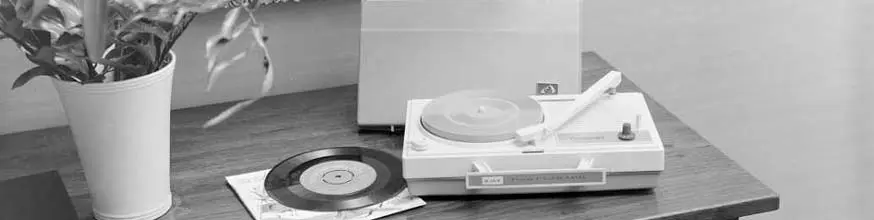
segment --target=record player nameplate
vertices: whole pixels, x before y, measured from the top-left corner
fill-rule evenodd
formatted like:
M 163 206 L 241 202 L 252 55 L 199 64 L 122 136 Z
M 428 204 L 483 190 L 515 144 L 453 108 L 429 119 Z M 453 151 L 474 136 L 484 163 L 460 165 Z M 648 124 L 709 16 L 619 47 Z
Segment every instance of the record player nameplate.
M 468 189 L 487 188 L 510 188 L 533 187 L 556 186 L 576 186 L 601 185 L 606 183 L 606 171 L 603 169 L 588 169 L 584 170 L 574 169 L 556 170 L 546 171 L 540 170 L 528 173 L 520 172 L 492 173 L 472 173 L 468 174 L 466 180 Z

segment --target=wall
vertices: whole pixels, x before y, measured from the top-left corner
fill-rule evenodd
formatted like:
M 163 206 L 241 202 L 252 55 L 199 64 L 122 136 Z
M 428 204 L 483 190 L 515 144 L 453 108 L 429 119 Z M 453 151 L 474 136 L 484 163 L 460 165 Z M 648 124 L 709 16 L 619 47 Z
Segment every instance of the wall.
M 585 0 L 582 42 L 587 49 L 594 49 L 621 69 L 643 88 L 721 149 L 781 194 L 782 206 L 780 211 L 753 217 L 749 219 L 863 219 L 861 195 L 871 193 L 872 180 L 858 176 L 864 169 L 862 162 L 874 157 L 862 150 L 862 132 L 873 131 L 860 108 L 870 107 L 870 102 L 861 102 L 860 70 L 862 58 L 858 44 L 866 34 L 858 32 L 862 19 L 853 12 L 864 11 L 849 0 L 831 1 L 773 0 L 712 1 L 676 0 L 654 1 L 638 0 Z M 285 5 L 271 8 L 261 16 L 269 23 L 273 52 L 280 72 L 295 75 L 295 80 L 280 80 L 276 93 L 294 92 L 354 83 L 356 78 L 358 2 L 334 0 Z M 203 92 L 205 78 L 202 40 L 217 28 L 222 14 L 211 14 L 200 18 L 182 40 L 177 51 L 183 58 L 175 84 L 174 107 L 178 108 L 238 99 L 257 92 L 259 78 L 253 62 L 221 80 L 215 92 Z M 0 133 L 65 124 L 55 93 L 46 79 L 41 79 L 16 91 L 0 90 Z M 0 75 L 0 85 L 10 85 L 17 73 L 28 68 L 19 54 L 3 53 L 0 57 L 0 69 L 11 71 Z M 0 51 L 12 51 L 10 45 L 6 43 L 0 45 Z
M 861 110 L 872 108 L 870 103 L 862 102 L 863 91 L 860 53 L 863 46 L 872 45 L 862 41 L 866 35 L 859 32 L 861 22 L 872 20 L 856 16 L 856 12 L 871 13 L 861 8 L 859 3 L 848 1 L 751 0 L 735 1 L 709 1 L 675 0 L 662 1 L 628 0 L 619 1 L 591 0 L 586 3 L 584 44 L 598 51 L 685 122 L 693 127 L 731 157 L 781 194 L 781 210 L 749 219 L 873 219 L 871 213 L 863 218 L 864 204 L 861 196 L 871 193 L 874 182 L 863 173 L 870 173 L 862 163 L 874 158 L 866 149 L 864 139 L 871 132 L 870 117 Z
M 871 38 L 866 36 L 874 36 L 874 16 L 869 12 L 874 11 L 874 2 L 868 1 L 857 4 L 859 5 L 855 9 L 855 21 L 859 22 L 858 30 L 853 39 L 858 42 L 857 53 L 860 55 L 855 59 L 860 66 L 858 73 L 862 75 L 860 82 L 863 91 L 856 95 L 860 97 L 863 108 L 856 112 L 857 121 L 863 128 L 857 131 L 859 137 L 862 137 L 863 146 L 870 146 L 874 141 L 874 136 L 870 135 L 874 129 L 874 117 L 869 113 L 874 106 L 874 96 L 869 95 L 874 93 L 874 87 L 863 85 L 869 82 L 874 82 L 874 63 L 874 52 L 874 44 L 869 42 Z M 862 204 L 865 207 L 874 207 L 874 186 L 874 175 L 866 175 L 865 170 L 859 170 L 860 182 L 862 186 L 866 188 L 860 194 L 863 199 Z M 866 147 L 858 154 L 859 168 L 866 168 L 874 167 L 874 148 L 869 147 Z M 868 208 L 864 210 L 864 216 L 874 216 L 874 209 Z

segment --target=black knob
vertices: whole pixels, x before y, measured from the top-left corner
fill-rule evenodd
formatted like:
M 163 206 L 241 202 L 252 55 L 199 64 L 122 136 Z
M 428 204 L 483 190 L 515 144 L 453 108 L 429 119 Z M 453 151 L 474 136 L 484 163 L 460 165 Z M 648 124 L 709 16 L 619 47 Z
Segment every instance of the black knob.
M 632 131 L 630 123 L 623 123 L 621 131 L 618 135 L 618 138 L 621 140 L 629 141 L 634 139 L 635 137 L 635 133 Z

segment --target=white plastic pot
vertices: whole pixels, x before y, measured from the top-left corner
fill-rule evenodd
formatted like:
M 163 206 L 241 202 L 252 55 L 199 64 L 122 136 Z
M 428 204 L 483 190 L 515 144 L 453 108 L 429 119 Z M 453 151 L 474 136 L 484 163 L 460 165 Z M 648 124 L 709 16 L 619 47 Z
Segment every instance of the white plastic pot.
M 171 52 L 171 62 L 165 67 L 154 73 L 124 81 L 81 85 L 81 84 L 54 79 L 53 81 L 66 114 L 84 171 L 91 197 L 94 216 L 100 220 L 109 220 L 122 219 L 126 220 L 155 219 L 168 212 L 172 205 L 172 198 L 170 184 L 170 120 L 172 85 L 174 70 L 177 60 L 175 54 Z

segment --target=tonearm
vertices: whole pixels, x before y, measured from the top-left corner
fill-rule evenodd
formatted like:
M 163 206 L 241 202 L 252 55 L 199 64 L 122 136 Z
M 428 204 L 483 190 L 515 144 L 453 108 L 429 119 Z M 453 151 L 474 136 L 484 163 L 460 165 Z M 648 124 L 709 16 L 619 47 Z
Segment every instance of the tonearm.
M 577 98 L 572 103 L 570 107 L 567 111 L 552 118 L 547 119 L 542 123 L 523 128 L 516 131 L 516 140 L 523 143 L 530 143 L 530 142 L 544 139 L 554 134 L 579 114 L 583 113 L 590 105 L 606 95 L 615 95 L 616 89 L 621 82 L 621 73 L 617 71 L 611 71 L 590 87 Z

